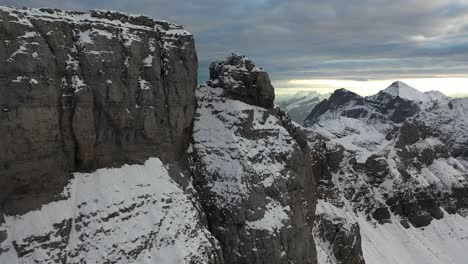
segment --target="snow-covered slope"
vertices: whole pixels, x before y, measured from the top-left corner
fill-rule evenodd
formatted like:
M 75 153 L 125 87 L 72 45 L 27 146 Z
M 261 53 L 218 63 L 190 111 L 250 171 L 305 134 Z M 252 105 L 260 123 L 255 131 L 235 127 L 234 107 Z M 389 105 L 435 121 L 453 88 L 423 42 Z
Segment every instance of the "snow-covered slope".
M 383 92 L 393 96 L 398 96 L 404 99 L 416 101 L 426 101 L 430 99 L 424 95 L 426 94 L 400 81 L 395 81 L 397 82 L 392 83 L 389 87 L 384 90 L 383 91 Z
M 353 263 L 343 259 L 340 251 L 355 252 L 360 248 L 345 246 L 348 240 L 362 241 L 362 252 L 367 263 L 444 263 L 463 264 L 467 257 L 466 244 L 468 216 L 468 158 L 467 99 L 451 99 L 437 93 L 422 93 L 398 82 L 374 96 L 362 97 L 345 90 L 338 90 L 326 101 L 318 105 L 311 113 L 305 123 L 309 130 L 309 143 L 323 158 L 329 167 L 318 180 L 319 200 L 317 211 L 317 221 L 314 234 L 318 243 L 319 263 Z M 341 230 L 340 239 L 332 239 L 327 235 L 332 230 Z M 355 223 L 359 224 L 360 232 L 356 232 Z M 360 254 L 355 254 L 357 260 Z
M 16 216 L 7 216 L 4 223 L 0 227 L 0 232 L 6 232 L 6 239 L 0 245 L 0 263 L 10 264 L 21 263 L 163 263 L 171 264 L 188 263 L 213 263 L 220 258 L 219 244 L 208 230 L 199 206 L 193 197 L 191 185 L 185 191 L 169 176 L 167 168 L 159 159 L 151 158 L 142 165 L 125 165 L 120 168 L 100 169 L 92 173 L 75 173 L 74 178 L 66 187 L 63 193 L 64 199 L 44 205 L 39 210 Z
M 438 91 L 422 92 L 400 81 L 396 81 L 387 88 L 381 91 L 395 97 L 399 97 L 407 100 L 426 103 L 427 102 L 434 102 L 438 101 L 443 102 L 447 102 L 450 98 Z
M 350 222 L 359 224 L 361 236 L 363 255 L 366 263 L 393 264 L 465 264 L 468 257 L 468 218 L 457 214 L 453 215 L 448 215 L 439 220 L 436 220 L 427 227 L 423 228 L 410 227 L 406 230 L 395 218 L 392 222 L 383 224 L 377 224 L 369 222 L 366 216 L 360 213 L 356 213 L 349 209 L 352 206 L 337 207 L 330 203 L 323 200 L 319 200 L 316 213 L 319 215 L 324 214 L 333 218 L 345 218 Z M 338 263 L 332 259 L 334 255 L 326 244 L 318 242 L 319 251 L 318 258 L 318 264 L 323 264 Z

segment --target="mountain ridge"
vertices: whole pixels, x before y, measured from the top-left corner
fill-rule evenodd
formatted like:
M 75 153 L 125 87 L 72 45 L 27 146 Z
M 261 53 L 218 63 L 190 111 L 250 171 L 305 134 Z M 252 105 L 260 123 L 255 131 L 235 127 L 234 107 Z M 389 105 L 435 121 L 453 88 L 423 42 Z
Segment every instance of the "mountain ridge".
M 341 231 L 341 235 L 362 242 L 362 253 L 365 260 L 371 263 L 462 263 L 466 255 L 460 249 L 465 243 L 468 232 L 466 228 L 468 181 L 467 161 L 464 150 L 468 145 L 466 122 L 468 100 L 446 98 L 424 101 L 404 99 L 397 95 L 380 92 L 375 95 L 363 97 L 341 88 L 313 110 L 304 123 L 309 131 L 309 142 L 327 155 L 323 158 L 335 160 L 330 172 L 322 174 L 318 181 L 318 202 L 315 238 L 318 246 L 319 263 L 352 263 L 341 258 L 340 247 L 335 247 L 327 233 L 343 226 L 347 227 Z M 360 238 L 351 227 L 354 224 L 360 227 Z M 459 230 L 458 235 L 452 235 L 450 228 Z M 385 234 L 386 239 L 380 240 L 380 234 Z M 395 257 L 396 251 L 400 257 Z M 424 93 L 418 91 L 419 96 Z
M 0 263 L 79 263 L 89 261 L 100 263 L 182 263 L 223 264 L 257 263 L 352 264 L 463 263 L 468 257 L 468 135 L 468 99 L 413 101 L 383 92 L 366 98 L 341 88 L 310 111 L 302 127 L 294 122 L 282 107 L 274 105 L 275 93 L 268 74 L 243 55 L 235 53 L 210 65 L 210 79 L 197 87 L 198 60 L 192 35 L 177 25 L 144 17 L 104 11 L 70 12 L 52 9 L 16 9 L 0 6 L 0 59 L 5 61 L 0 80 L 0 133 L 4 136 L 0 142 Z

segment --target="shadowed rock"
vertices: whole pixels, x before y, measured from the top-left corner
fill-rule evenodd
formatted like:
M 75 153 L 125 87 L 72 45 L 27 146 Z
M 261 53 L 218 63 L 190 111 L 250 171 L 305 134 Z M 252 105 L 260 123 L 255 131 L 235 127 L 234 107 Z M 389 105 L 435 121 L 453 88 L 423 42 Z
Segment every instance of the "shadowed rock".
M 0 201 L 6 214 L 16 214 L 38 207 L 60 193 L 69 178 L 69 172 L 88 171 L 101 167 L 118 166 L 124 163 L 141 163 L 149 157 L 159 157 L 166 161 L 180 160 L 188 145 L 195 104 L 195 90 L 197 82 L 197 57 L 194 46 L 193 36 L 179 26 L 164 22 L 155 21 L 147 17 L 132 16 L 114 12 L 92 11 L 88 13 L 43 9 L 17 9 L 0 7 L 0 134 L 2 138 L 0 142 Z
M 275 96 L 274 93 L 274 89 L 266 72 L 256 66 L 251 60 L 244 56 L 236 53 L 233 53 L 224 61 L 213 62 L 210 66 L 210 81 L 207 82 L 213 87 L 222 87 L 225 96 L 233 99 L 240 100 L 246 103 L 266 108 L 272 108 Z

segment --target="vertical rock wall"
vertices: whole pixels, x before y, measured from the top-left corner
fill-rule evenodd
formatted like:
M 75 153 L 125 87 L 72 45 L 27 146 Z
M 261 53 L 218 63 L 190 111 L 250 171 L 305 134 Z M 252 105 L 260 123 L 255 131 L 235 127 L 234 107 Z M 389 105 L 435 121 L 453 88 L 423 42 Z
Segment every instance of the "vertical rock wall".
M 180 160 L 188 145 L 195 103 L 195 91 L 197 80 L 197 56 L 195 50 L 193 36 L 179 26 L 142 17 L 110 12 L 92 11 L 88 13 L 43 9 L 29 9 L 19 10 L 6 7 L 0 7 L 0 134 L 3 138 L 0 142 L 0 200 L 6 213 L 14 214 L 31 209 L 51 199 L 54 194 L 60 193 L 68 178 L 68 173 L 74 171 L 87 171 L 106 166 L 118 166 L 124 163 L 141 163 L 151 156 L 167 161 Z

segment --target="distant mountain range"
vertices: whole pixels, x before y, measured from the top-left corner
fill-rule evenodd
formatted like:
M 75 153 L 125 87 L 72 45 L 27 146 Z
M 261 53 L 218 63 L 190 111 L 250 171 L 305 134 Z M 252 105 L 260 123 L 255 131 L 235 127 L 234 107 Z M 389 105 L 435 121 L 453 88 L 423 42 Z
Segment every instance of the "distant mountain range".
M 298 123 L 302 123 L 311 110 L 312 109 L 323 100 L 328 98 L 331 94 L 321 94 L 317 92 L 313 91 L 300 91 L 294 94 L 277 95 L 275 101 L 276 103 L 288 113 L 292 120 Z
M 318 263 L 377 263 L 381 264 L 428 263 L 465 263 L 467 258 L 468 236 L 468 98 L 453 99 L 438 92 L 421 92 L 399 81 L 374 95 L 363 97 L 345 89 L 336 90 L 329 98 L 315 107 L 303 123 L 309 132 L 309 144 L 315 143 L 317 153 L 321 153 L 330 171 L 322 173 L 318 183 L 318 204 L 316 212 L 315 239 L 318 246 Z

